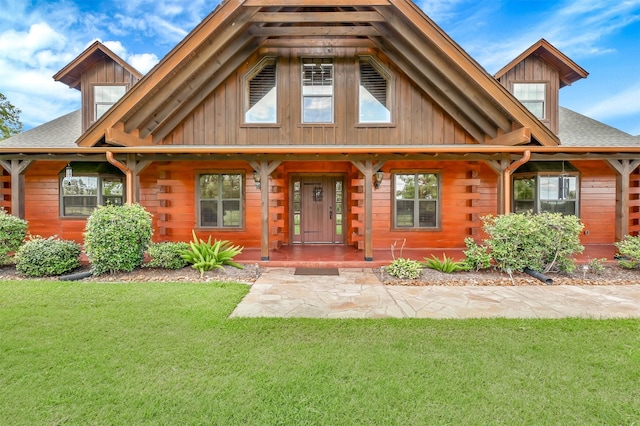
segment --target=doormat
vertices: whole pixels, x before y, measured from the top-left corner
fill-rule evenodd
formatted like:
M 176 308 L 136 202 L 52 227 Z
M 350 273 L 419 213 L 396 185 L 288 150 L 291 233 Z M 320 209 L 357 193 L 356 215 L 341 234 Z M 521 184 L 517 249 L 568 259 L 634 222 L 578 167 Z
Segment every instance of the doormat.
M 294 275 L 306 275 L 327 276 L 339 276 L 339 272 L 338 268 L 309 268 L 297 267 L 295 271 Z

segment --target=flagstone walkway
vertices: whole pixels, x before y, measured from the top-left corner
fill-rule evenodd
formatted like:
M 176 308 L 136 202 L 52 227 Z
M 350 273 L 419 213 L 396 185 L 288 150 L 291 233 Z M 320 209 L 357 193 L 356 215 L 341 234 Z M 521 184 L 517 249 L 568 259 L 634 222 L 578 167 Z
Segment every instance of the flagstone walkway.
M 295 268 L 266 268 L 234 311 L 231 317 L 285 317 L 328 318 L 482 318 L 502 317 L 507 318 L 551 318 L 574 317 L 599 318 L 640 318 L 640 284 L 620 286 L 498 286 L 494 287 L 398 286 L 384 286 L 369 268 L 340 269 L 340 276 L 302 276 L 294 275 Z

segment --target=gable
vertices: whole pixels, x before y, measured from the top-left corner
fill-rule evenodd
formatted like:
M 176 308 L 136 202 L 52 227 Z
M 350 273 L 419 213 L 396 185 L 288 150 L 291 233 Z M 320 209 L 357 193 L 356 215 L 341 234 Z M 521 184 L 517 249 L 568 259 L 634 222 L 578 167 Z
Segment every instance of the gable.
M 311 56 L 337 48 L 372 49 L 386 56 L 449 117 L 477 143 L 528 143 L 527 131 L 535 144 L 556 146 L 559 140 L 458 46 L 415 5 L 407 0 L 358 0 L 349 2 L 333 1 L 331 6 L 318 0 L 288 1 L 245 0 L 240 2 L 225 1 L 197 27 L 175 48 L 117 104 L 78 140 L 80 146 L 91 146 L 103 142 L 115 144 L 157 144 L 173 131 L 209 96 L 253 54 L 280 49 L 309 49 Z M 104 138 L 108 132 L 119 137 Z

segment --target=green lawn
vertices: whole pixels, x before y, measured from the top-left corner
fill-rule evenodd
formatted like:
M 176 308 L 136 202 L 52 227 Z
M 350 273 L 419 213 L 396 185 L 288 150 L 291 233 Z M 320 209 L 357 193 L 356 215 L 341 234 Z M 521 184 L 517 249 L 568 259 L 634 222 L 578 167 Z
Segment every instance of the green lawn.
M 0 425 L 85 425 L 292 424 L 365 425 L 478 424 L 637 424 L 640 419 L 640 320 L 371 320 L 233 319 L 226 318 L 248 289 L 238 284 L 178 284 L 170 283 L 102 284 L 70 282 L 0 282 Z

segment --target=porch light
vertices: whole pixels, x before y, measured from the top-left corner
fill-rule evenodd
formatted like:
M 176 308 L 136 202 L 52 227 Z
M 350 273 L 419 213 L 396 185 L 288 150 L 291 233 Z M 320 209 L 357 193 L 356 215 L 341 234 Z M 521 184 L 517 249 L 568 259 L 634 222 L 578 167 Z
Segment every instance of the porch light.
M 375 189 L 379 189 L 384 177 L 384 173 L 383 171 L 379 171 L 375 173 L 373 182 Z
M 65 178 L 68 179 L 72 178 L 73 176 L 72 168 L 70 164 L 71 163 L 68 163 L 65 169 Z
M 261 189 L 261 178 L 260 173 L 259 173 L 256 171 L 253 172 L 253 177 L 255 184 L 256 189 Z

